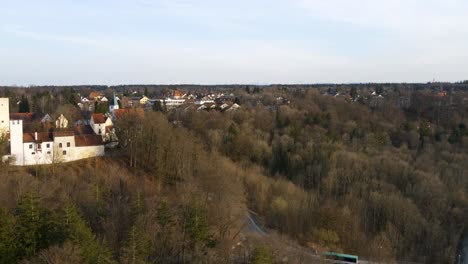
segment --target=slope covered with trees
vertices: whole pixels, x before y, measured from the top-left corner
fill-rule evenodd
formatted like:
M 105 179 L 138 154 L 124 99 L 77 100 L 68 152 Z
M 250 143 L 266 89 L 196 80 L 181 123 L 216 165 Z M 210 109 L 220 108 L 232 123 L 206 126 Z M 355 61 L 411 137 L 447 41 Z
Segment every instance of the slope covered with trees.
M 96 158 L 80 162 L 23 168 L 3 166 L 0 173 L 0 263 L 15 263 L 21 261 L 28 263 L 217 263 L 229 261 L 231 257 L 229 250 L 233 241 L 239 241 L 236 235 L 240 230 L 245 211 L 243 205 L 242 182 L 235 166 L 230 161 L 206 152 L 196 144 L 186 131 L 173 128 L 161 114 L 148 115 L 143 123 L 154 128 L 148 136 L 154 136 L 153 141 L 148 141 L 147 135 L 133 134 L 141 136 L 156 155 L 145 160 L 140 158 L 146 150 L 140 150 L 133 159 L 115 152 L 112 158 Z
M 72 163 L 20 168 L 1 165 L 0 176 L 0 263 L 270 263 L 275 261 L 272 251 L 260 245 L 254 245 L 241 252 L 233 250 L 238 242 L 248 209 L 258 213 L 262 225 L 317 251 L 332 250 L 355 254 L 366 259 L 415 261 L 429 263 L 452 263 L 468 217 L 467 142 L 467 106 L 462 96 L 448 101 L 423 88 L 412 92 L 410 103 L 404 107 L 396 105 L 387 94 L 400 94 L 397 87 L 387 93 L 382 104 L 371 104 L 358 96 L 363 90 L 353 86 L 336 88 L 350 97 L 331 96 L 330 86 L 322 89 L 239 87 L 232 88 L 241 107 L 234 111 L 192 111 L 179 108 L 162 113 L 145 111 L 144 116 L 130 114 L 115 124 L 121 147 L 108 153 L 107 157 Z M 80 115 L 76 106 L 77 95 L 74 89 L 40 90 L 28 96 L 31 109 L 38 112 L 53 111 L 68 112 L 67 116 Z M 6 137 L 0 147 L 1 154 L 7 152 Z M 10 91 L 7 95 L 14 101 L 20 97 Z M 379 93 L 387 92 L 381 87 Z
M 466 176 L 468 157 L 465 146 L 468 133 L 465 128 L 463 114 L 465 108 L 451 109 L 447 119 L 438 123 L 434 116 L 433 98 L 422 93 L 413 94 L 413 103 L 408 110 L 402 110 L 390 104 L 374 110 L 363 104 L 337 97 L 323 95 L 314 90 L 277 91 L 265 90 L 259 99 L 281 95 L 290 98 L 291 104 L 269 107 L 261 105 L 245 106 L 235 113 L 205 112 L 188 112 L 175 114 L 170 118 L 178 120 L 204 140 L 207 149 L 223 154 L 246 167 L 261 166 L 261 172 L 271 176 L 271 180 L 253 177 L 246 177 L 246 188 L 250 207 L 262 215 L 267 225 L 293 237 L 305 244 L 319 244 L 325 247 L 374 258 L 409 260 L 433 263 L 450 263 L 454 260 L 457 244 L 465 226 L 468 215 L 468 180 Z M 427 99 L 423 105 L 415 103 L 421 97 Z M 253 95 L 245 95 L 245 100 Z

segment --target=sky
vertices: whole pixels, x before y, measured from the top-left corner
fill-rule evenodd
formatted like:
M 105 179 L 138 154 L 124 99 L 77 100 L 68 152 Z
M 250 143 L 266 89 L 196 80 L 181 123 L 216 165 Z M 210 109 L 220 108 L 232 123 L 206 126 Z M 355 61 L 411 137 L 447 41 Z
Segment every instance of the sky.
M 341 83 L 459 81 L 468 79 L 468 1 L 463 0 L 81 0 L 0 0 L 0 85 L 63 85 L 96 84 L 108 85 L 123 84 L 202 84 Z

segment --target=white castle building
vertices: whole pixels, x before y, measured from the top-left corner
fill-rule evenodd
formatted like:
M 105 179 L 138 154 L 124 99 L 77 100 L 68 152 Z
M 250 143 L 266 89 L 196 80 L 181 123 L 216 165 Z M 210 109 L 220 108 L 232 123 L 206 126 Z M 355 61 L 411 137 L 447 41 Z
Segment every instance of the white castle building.
M 9 123 L 10 119 L 9 116 L 9 98 L 0 98 L 0 137 L 5 136 L 9 131 Z
M 72 129 L 66 128 L 68 121 L 64 120 L 63 114 L 58 118 L 56 127 L 49 127 L 46 132 L 31 132 L 31 129 L 25 129 L 25 120 L 10 120 L 10 116 L 8 102 L 8 98 L 0 98 L 0 127 L 2 134 L 9 133 L 10 145 L 10 155 L 8 155 L 8 159 L 11 165 L 16 165 L 20 166 L 29 165 L 48 164 L 73 161 L 93 157 L 104 155 L 104 143 L 101 135 L 95 134 L 90 126 L 76 126 Z

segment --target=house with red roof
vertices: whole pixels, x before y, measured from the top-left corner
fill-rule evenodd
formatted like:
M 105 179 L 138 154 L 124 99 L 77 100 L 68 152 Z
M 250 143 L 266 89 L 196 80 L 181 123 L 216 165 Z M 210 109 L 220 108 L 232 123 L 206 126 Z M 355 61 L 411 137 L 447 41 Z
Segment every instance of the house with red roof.
M 8 132 L 10 144 L 10 155 L 1 158 L 4 160 L 8 160 L 11 165 L 25 166 L 29 165 L 50 164 L 61 162 L 66 162 L 104 155 L 104 143 L 102 135 L 96 134 L 91 126 L 77 126 L 71 129 L 67 126 L 68 120 L 61 114 L 54 125 L 50 117 L 42 116 L 39 118 L 33 113 L 9 114 L 10 119 L 9 121 Z M 40 130 L 42 121 L 48 124 L 46 130 Z M 2 97 L 0 102 L 4 101 Z
M 93 130 L 95 134 L 100 135 L 102 136 L 103 140 L 107 142 L 111 140 L 114 134 L 113 125 L 111 118 L 101 113 L 95 113 L 91 115 L 90 124 L 90 125 Z

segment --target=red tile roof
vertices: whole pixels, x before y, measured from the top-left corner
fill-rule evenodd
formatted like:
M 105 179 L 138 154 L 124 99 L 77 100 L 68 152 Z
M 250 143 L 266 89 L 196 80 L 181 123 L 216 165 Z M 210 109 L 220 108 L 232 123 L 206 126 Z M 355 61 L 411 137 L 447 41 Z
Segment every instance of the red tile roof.
M 98 92 L 91 92 L 88 97 L 90 99 L 94 99 L 98 97 L 102 96 L 102 94 Z
M 70 130 L 57 130 L 53 132 L 53 136 L 56 137 L 65 137 L 74 136 L 74 131 Z
M 95 113 L 93 114 L 92 115 L 92 119 L 93 119 L 95 124 L 101 124 L 105 123 L 107 118 L 106 118 L 104 114 L 100 113 Z
M 103 145 L 103 140 L 101 136 L 100 135 L 90 134 L 89 135 L 85 135 L 75 136 L 75 144 L 77 147 L 90 146 L 96 146 Z
M 175 97 L 179 97 L 183 96 L 182 92 L 178 91 L 180 90 L 176 90 L 173 92 L 173 96 Z
M 52 134 L 53 133 L 45 132 L 38 132 L 37 135 L 37 140 L 35 140 L 35 133 L 23 133 L 23 141 L 24 143 L 35 142 L 41 143 L 42 142 L 49 142 L 53 141 Z
M 28 122 L 39 121 L 42 119 L 43 115 L 34 112 L 30 113 L 32 112 L 28 113 L 10 113 L 10 120 L 21 120 L 24 122 Z

